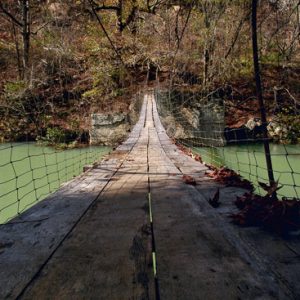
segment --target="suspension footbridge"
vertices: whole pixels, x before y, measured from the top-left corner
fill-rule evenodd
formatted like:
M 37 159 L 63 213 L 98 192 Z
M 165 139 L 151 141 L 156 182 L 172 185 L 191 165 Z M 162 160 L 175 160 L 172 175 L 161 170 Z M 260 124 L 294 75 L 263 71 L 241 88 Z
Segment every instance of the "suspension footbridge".
M 221 188 L 221 199 L 225 200 L 241 192 L 237 189 L 219 186 L 205 175 L 206 167 L 180 151 L 167 135 L 160 121 L 153 93 L 148 93 L 144 98 L 139 120 L 125 142 L 103 161 L 50 196 L 0 228 L 0 299 L 7 299 L 284 299 L 297 298 L 300 294 L 296 281 L 300 274 L 296 267 L 299 262 L 299 243 L 282 241 L 257 230 L 243 231 L 224 221 L 226 204 L 218 214 L 208 203 L 207 198 Z M 197 182 L 196 186 L 187 184 L 182 179 L 183 175 L 192 176 Z M 287 264 L 291 270 L 287 272 Z

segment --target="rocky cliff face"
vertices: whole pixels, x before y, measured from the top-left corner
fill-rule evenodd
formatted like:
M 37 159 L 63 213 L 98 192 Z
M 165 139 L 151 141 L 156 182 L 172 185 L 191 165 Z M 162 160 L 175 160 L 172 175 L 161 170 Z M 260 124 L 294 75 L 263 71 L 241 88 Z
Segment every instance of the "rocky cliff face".
M 220 99 L 201 99 L 201 97 L 191 97 L 187 95 L 179 93 L 170 96 L 165 92 L 160 92 L 156 94 L 157 103 L 162 123 L 164 126 L 168 135 L 172 138 L 183 140 L 192 140 L 200 145 L 215 146 L 224 146 L 225 142 L 224 133 L 224 129 L 225 125 L 223 104 Z
M 131 127 L 128 119 L 128 115 L 121 113 L 106 114 L 100 113 L 92 114 L 91 119 L 90 143 L 94 145 L 98 144 L 103 145 L 115 145 L 119 143 L 126 138 Z
M 95 113 L 91 115 L 91 127 L 89 132 L 90 136 L 90 144 L 95 145 L 101 145 L 114 146 L 120 143 L 125 140 L 133 125 L 138 121 L 140 108 L 141 108 L 142 98 L 137 95 L 132 102 L 127 113 L 122 112 L 100 113 Z

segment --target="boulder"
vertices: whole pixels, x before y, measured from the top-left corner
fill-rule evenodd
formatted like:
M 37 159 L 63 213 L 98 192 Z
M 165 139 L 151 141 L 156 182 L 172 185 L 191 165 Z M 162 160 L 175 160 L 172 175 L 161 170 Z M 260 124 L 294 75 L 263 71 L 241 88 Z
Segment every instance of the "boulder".
M 225 126 L 224 121 L 224 107 L 222 99 L 213 99 L 201 98 L 201 95 L 197 96 L 186 93 L 175 92 L 170 95 L 167 91 L 162 91 L 156 94 L 159 113 L 161 120 L 166 131 L 169 136 L 178 139 L 190 141 L 194 141 L 200 145 L 224 146 L 225 142 L 223 131 Z
M 277 141 L 286 139 L 288 134 L 288 130 L 287 127 L 275 121 L 271 121 L 268 125 L 267 128 L 269 136 L 275 140 L 277 140 Z
M 199 127 L 199 119 L 200 111 L 195 109 L 183 107 L 181 110 L 181 113 L 184 118 L 185 118 L 189 125 L 191 125 L 194 129 L 198 129 Z
M 236 128 L 232 128 L 226 127 L 224 131 L 225 138 L 228 143 L 236 143 L 243 142 L 258 141 L 262 140 L 264 127 L 262 124 L 261 120 L 258 118 L 250 118 L 245 124 L 241 126 Z
M 90 139 L 90 143 L 94 145 L 99 144 L 104 145 L 108 145 L 112 146 L 118 144 L 124 140 L 127 136 L 131 126 L 128 121 L 128 116 L 123 113 L 118 113 L 108 114 L 98 113 L 96 114 L 92 114 L 91 119 Z
M 167 116 L 161 119 L 161 120 L 164 127 L 168 136 L 172 138 L 180 139 L 184 139 L 187 138 L 187 134 L 181 124 L 178 124 L 173 116 Z
M 122 122 L 126 121 L 127 117 L 127 115 L 123 113 L 118 113 L 108 114 L 99 113 L 95 114 L 92 114 L 92 118 L 91 116 L 92 122 L 92 126 L 96 127 L 98 126 L 115 125 Z
M 260 119 L 258 118 L 250 118 L 246 124 L 245 125 L 249 130 L 253 130 L 257 127 L 262 125 L 262 123 Z

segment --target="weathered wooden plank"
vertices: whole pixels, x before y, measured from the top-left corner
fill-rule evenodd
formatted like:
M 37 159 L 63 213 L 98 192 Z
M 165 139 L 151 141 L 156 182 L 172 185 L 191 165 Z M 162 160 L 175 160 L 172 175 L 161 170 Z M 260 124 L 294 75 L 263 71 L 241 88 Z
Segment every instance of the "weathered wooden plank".
M 124 174 L 116 181 L 111 182 L 99 201 L 93 206 L 43 270 L 40 276 L 29 288 L 24 295 L 24 299 L 42 299 L 46 298 L 71 299 L 153 299 L 153 279 L 150 261 L 151 257 L 149 223 L 147 211 L 147 182 L 146 167 L 137 169 L 137 174 Z M 124 172 L 132 172 L 131 168 L 125 167 Z
M 262 280 L 269 283 L 272 287 L 272 281 L 276 281 L 276 287 L 272 289 L 277 290 L 277 297 L 282 298 L 290 298 L 297 299 L 299 294 L 297 283 L 299 276 L 298 259 L 294 254 L 300 251 L 300 244 L 298 238 L 293 238 L 293 242 L 288 241 L 284 241 L 280 238 L 276 238 L 268 233 L 252 228 L 247 230 L 235 226 L 228 222 L 228 214 L 233 212 L 232 202 L 236 194 L 242 195 L 245 191 L 240 189 L 224 187 L 203 176 L 205 169 L 199 165 L 195 167 L 196 162 L 186 155 L 182 155 L 181 151 L 177 149 L 168 138 L 158 116 L 155 101 L 154 104 L 154 119 L 158 134 L 162 147 L 175 165 L 184 173 L 191 175 L 198 180 L 198 184 L 195 188 L 200 192 L 200 197 L 204 198 L 202 203 L 196 200 L 197 206 L 202 207 L 205 211 L 205 216 L 210 216 L 209 210 L 212 209 L 205 203 L 209 198 L 213 196 L 217 189 L 221 188 L 220 199 L 222 203 L 221 207 L 218 211 L 224 219 L 220 220 L 219 218 L 214 219 L 219 221 L 217 225 L 222 229 L 222 233 L 244 259 L 253 266 L 252 271 L 257 274 L 262 274 Z M 212 227 L 211 220 L 207 219 L 207 223 Z M 293 261 L 293 264 L 285 263 L 287 261 Z M 225 203 L 231 203 L 230 207 Z
M 179 179 L 167 179 L 163 180 L 162 177 L 151 176 L 151 182 L 152 206 L 158 265 L 157 266 L 162 299 L 201 299 L 205 298 L 212 299 L 254 299 L 258 298 L 267 299 L 277 299 L 285 295 L 283 290 L 281 290 L 271 274 L 261 274 L 258 269 L 252 268 L 249 263 L 241 254 L 226 238 L 220 228 L 220 223 L 215 220 L 215 216 L 209 212 L 210 208 L 205 205 L 206 200 L 201 198 L 193 187 L 184 185 Z M 165 185 L 161 185 L 162 179 Z
M 150 131 L 150 141 L 149 162 L 156 162 L 150 164 L 150 174 L 152 206 L 157 257 L 157 266 L 161 299 L 251 299 L 259 298 L 268 299 L 275 299 L 286 295 L 279 287 L 278 283 L 274 281 L 274 277 L 266 274 L 260 274 L 258 270 L 250 267 L 249 263 L 233 245 L 225 238 L 223 233 L 218 227 L 218 219 L 207 202 L 196 189 L 183 183 L 181 175 L 172 176 L 172 172 L 177 173 L 174 169 L 174 162 L 180 171 L 187 171 L 194 176 L 198 174 L 203 174 L 206 168 L 189 157 L 177 154 L 176 147 L 167 137 L 162 127 L 154 104 L 153 114 L 156 130 Z M 215 183 L 211 189 L 215 191 Z M 163 152 L 158 148 L 163 148 Z
M 237 195 L 242 196 L 245 192 L 245 190 L 232 187 L 226 187 L 219 185 L 221 205 L 217 210 L 218 216 L 222 218 L 220 221 L 224 234 L 234 247 L 244 254 L 251 263 L 261 274 L 269 274 L 278 279 L 278 283 L 281 289 L 286 291 L 287 296 L 281 298 L 294 299 L 298 299 L 300 294 L 300 288 L 298 284 L 300 277 L 300 270 L 299 266 L 300 260 L 299 254 L 300 252 L 300 238 L 298 233 L 285 240 L 276 233 L 273 234 L 260 228 L 250 227 L 248 228 L 236 226 L 228 221 L 228 215 L 236 209 L 232 201 Z M 208 199 L 215 193 L 215 183 L 206 181 L 205 184 L 196 186 L 197 190 Z
M 0 298 L 14 299 L 26 286 L 39 271 L 74 226 L 89 207 L 96 199 L 118 169 L 125 158 L 128 152 L 132 150 L 142 130 L 145 117 L 146 103 L 144 103 L 141 114 L 141 118 L 139 122 L 128 138 L 128 141 L 124 143 L 125 147 L 121 147 L 107 159 L 103 161 L 93 169 L 65 185 L 59 190 L 31 208 L 24 213 L 7 224 L 1 226 L 0 233 L 1 248 L 0 251 Z
M 189 156 L 183 155 L 182 151 L 177 148 L 177 147 L 167 135 L 165 130 L 163 127 L 158 114 L 156 103 L 153 98 L 153 118 L 156 130 L 161 147 L 165 152 L 166 154 L 175 165 L 182 173 L 199 177 L 199 176 L 203 177 L 204 173 L 207 169 L 204 165 L 197 162 Z
M 147 150 L 147 129 L 143 127 L 144 122 L 138 124 L 139 128 L 143 131 L 135 141 L 135 145 L 127 156 L 118 172 L 95 203 L 55 254 L 52 259 L 43 270 L 40 275 L 29 287 L 23 295 L 25 299 L 52 297 L 63 299 L 80 299 L 84 298 L 91 299 L 154 299 L 154 280 L 151 262 L 151 236 L 148 211 L 148 197 Z
M 1 226 L 0 233 L 0 241 L 3 246 L 1 250 L 0 261 L 0 281 L 1 285 L 0 294 L 0 298 L 15 298 L 22 289 L 31 279 L 41 266 L 80 217 L 82 214 L 97 197 L 106 184 L 113 173 L 113 169 L 110 167 L 111 171 L 104 171 L 96 169 L 90 171 L 88 175 L 79 179 L 74 180 L 70 185 L 66 185 L 60 190 L 34 206 L 19 217 L 15 218 L 7 224 Z

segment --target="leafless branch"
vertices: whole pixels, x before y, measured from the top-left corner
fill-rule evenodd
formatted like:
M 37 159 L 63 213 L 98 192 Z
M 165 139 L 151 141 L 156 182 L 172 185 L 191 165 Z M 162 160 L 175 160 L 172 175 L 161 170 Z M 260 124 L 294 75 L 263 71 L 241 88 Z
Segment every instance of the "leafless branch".
M 8 18 L 9 16 L 9 19 L 17 25 L 21 27 L 23 26 L 23 23 L 16 19 L 4 6 L 0 1 L 0 11 L 2 11 Z

